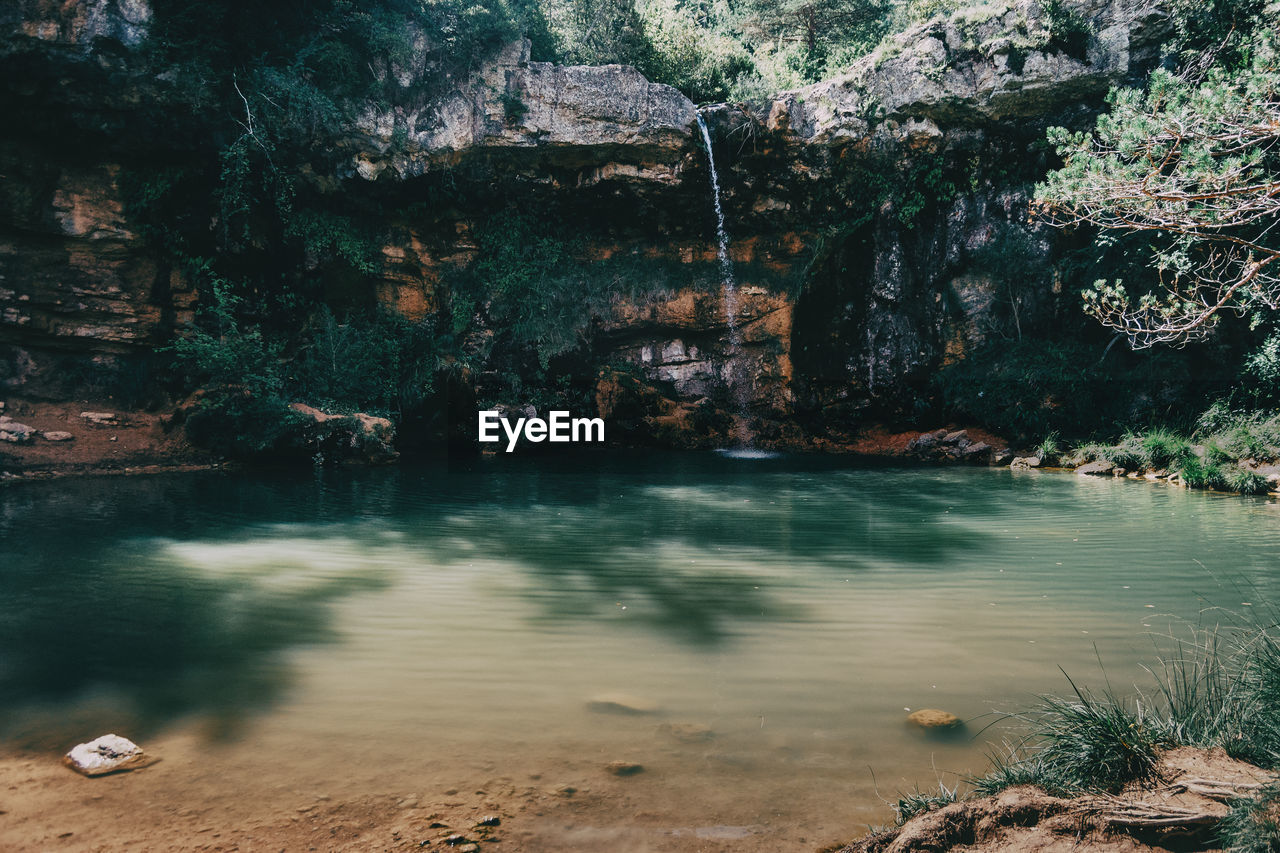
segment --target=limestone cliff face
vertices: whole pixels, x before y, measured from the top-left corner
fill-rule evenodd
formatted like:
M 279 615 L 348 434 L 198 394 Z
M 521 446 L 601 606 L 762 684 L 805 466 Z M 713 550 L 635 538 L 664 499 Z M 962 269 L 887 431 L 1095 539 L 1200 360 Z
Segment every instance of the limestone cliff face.
M 72 4 L 19 0 L 0 7 L 0 68 L 4 73 L 3 102 L 8 119 L 0 143 L 0 390 L 56 398 L 72 395 L 96 374 L 110 371 L 131 354 L 167 342 L 176 324 L 190 320 L 194 299 L 126 219 L 121 193 L 120 168 L 109 150 L 96 150 L 98 140 L 67 131 L 68 124 L 86 130 L 82 121 L 119 126 L 145 92 L 121 81 L 128 76 L 129 54 L 145 42 L 153 14 L 146 0 L 89 0 Z M 45 103 L 45 116 L 31 111 L 32 103 Z M 43 133 L 56 124 L 63 132 Z
M 990 256 L 1003 246 L 1018 245 L 1024 260 L 1048 261 L 1058 236 L 1028 216 L 1032 187 L 1052 165 L 1043 138 L 1048 126 L 1087 127 L 1111 86 L 1139 82 L 1157 61 L 1159 44 L 1168 34 L 1168 19 L 1156 1 L 1089 0 L 1070 6 L 1072 18 L 1052 18 L 1039 0 L 1021 0 L 1004 8 L 996 4 L 925 22 L 892 39 L 837 78 L 779 95 L 748 110 L 722 109 L 715 113 L 722 137 L 749 127 L 759 141 L 735 160 L 734 176 L 723 183 L 746 188 L 728 207 L 751 228 L 765 228 L 770 220 L 794 218 L 827 236 L 797 299 L 791 344 L 794 365 L 793 402 L 801 412 L 821 413 L 826 424 L 855 421 L 864 413 L 908 410 L 939 365 L 981 342 L 998 322 L 1003 294 Z M 908 217 L 904 197 L 887 198 L 873 211 L 857 211 L 858 182 L 835 194 L 823 191 L 858 169 L 907 173 L 923 162 L 965 179 L 918 183 L 910 203 L 921 208 Z M 1039 277 L 1040 293 L 1021 293 L 1019 324 L 1041 321 L 1054 280 L 1046 266 L 1019 274 Z M 780 161 L 792 164 L 783 180 L 766 178 Z M 841 228 L 857 212 L 867 214 L 858 228 Z
M 499 54 L 491 64 L 442 97 L 418 98 L 424 67 L 387 70 L 398 82 L 403 97 L 393 105 L 370 105 L 361 112 L 347 144 L 354 152 L 343 177 L 355 174 L 366 180 L 406 180 L 474 158 L 502 156 L 502 164 L 534 182 L 553 181 L 549 168 L 576 168 L 574 189 L 608 180 L 678 182 L 678 166 L 686 154 L 695 117 L 694 105 L 675 88 L 650 82 L 634 69 L 626 66 L 568 67 L 529 61 L 529 42 L 519 42 Z
M 113 164 L 56 164 L 43 159 L 41 152 L 3 147 L 0 152 L 5 217 L 0 227 L 0 387 L 56 398 L 76 393 L 76 385 L 97 371 L 108 370 L 129 354 L 168 342 L 176 325 L 191 321 L 195 297 L 176 274 L 151 251 L 125 217 L 120 197 L 119 168 Z
M 96 45 L 110 41 L 127 48 L 140 46 L 148 36 L 153 14 L 149 0 L 85 0 L 69 3 L 44 0 L 11 0 L 0 13 L 0 31 L 7 34 L 7 50 L 19 48 L 23 40 L 37 41 L 49 46 L 69 48 L 84 55 L 92 52 Z
M 1071 22 L 1053 18 L 1039 0 L 1019 0 L 1011 5 L 989 4 L 928 21 L 892 38 L 837 78 L 776 96 L 762 119 L 791 143 L 832 148 L 862 143 L 879 134 L 910 144 L 936 137 L 946 129 L 986 127 L 1025 119 L 1037 124 L 1069 118 L 1072 111 L 1092 112 L 1111 86 L 1131 78 L 1152 65 L 1160 39 L 1168 34 L 1167 19 L 1154 0 L 1086 0 L 1068 7 L 1077 25 L 1088 26 L 1090 36 L 1069 29 Z
M 923 23 L 894 38 L 838 78 L 748 105 L 704 109 L 713 136 L 738 283 L 742 346 L 732 357 L 719 277 L 707 160 L 689 99 L 625 66 L 565 67 L 530 61 L 526 44 L 515 44 L 440 96 L 422 43 L 407 66 L 382 69 L 396 94 L 384 103 L 359 105 L 352 125 L 331 146 L 333 173 L 308 176 L 323 193 L 378 200 L 387 237 L 376 299 L 417 320 L 447 307 L 446 274 L 475 258 L 474 223 L 484 213 L 511 203 L 528 212 L 551 210 L 583 241 L 582 266 L 621 256 L 665 270 L 642 294 L 618 292 L 596 315 L 576 357 L 584 369 L 631 364 L 628 382 L 607 381 L 601 404 L 635 413 L 636 430 L 679 430 L 682 412 L 729 411 L 729 386 L 746 392 L 749 413 L 767 436 L 795 437 L 797 423 L 811 430 L 840 429 L 908 407 L 943 360 L 958 358 L 988 332 L 1000 301 L 999 285 L 979 260 L 992 245 L 1013 240 L 1041 259 L 1052 254 L 1054 235 L 1026 221 L 1030 188 L 1052 164 L 1042 142 L 1048 125 L 1086 126 L 1110 86 L 1139 79 L 1153 64 L 1166 23 L 1157 3 L 1144 0 L 1082 0 L 1073 7 L 1092 33 L 1086 37 L 1033 0 Z M 178 81 L 139 60 L 153 17 L 145 0 L 19 1 L 0 8 L 0 105 L 17 117 L 0 136 L 0 386 L 15 394 L 70 394 L 69 365 L 124 358 L 162 343 L 191 318 L 196 296 L 146 245 L 122 204 L 121 162 L 143 165 L 159 153 L 183 156 L 180 121 L 171 134 L 153 132 Z M 443 175 L 460 187 L 448 202 L 420 204 Z M 910 193 L 869 191 L 885 174 L 910 183 Z M 939 179 L 916 167 L 936 163 Z

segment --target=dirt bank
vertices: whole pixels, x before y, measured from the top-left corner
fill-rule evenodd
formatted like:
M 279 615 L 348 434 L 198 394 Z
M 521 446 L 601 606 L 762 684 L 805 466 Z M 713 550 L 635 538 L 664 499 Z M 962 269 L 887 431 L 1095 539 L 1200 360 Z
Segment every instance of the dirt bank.
M 1160 853 L 1164 851 L 1219 851 L 1218 824 L 1229 811 L 1228 801 L 1253 795 L 1277 778 L 1272 774 L 1228 756 L 1222 749 L 1178 748 L 1164 752 L 1152 777 L 1115 795 L 1086 794 L 1071 798 L 1054 796 L 1032 786 L 1012 787 L 994 796 L 957 802 L 913 817 L 900 827 L 867 837 L 839 849 L 838 853 L 1072 853 Z
M 58 403 L 8 398 L 0 415 L 35 431 L 25 443 L 0 442 L 0 479 L 41 479 L 64 475 L 131 474 L 208 469 L 224 463 L 218 456 L 192 445 L 172 412 L 129 411 L 116 408 L 110 400 L 86 400 Z M 910 445 L 922 432 L 918 429 L 902 430 L 875 423 L 853 434 L 781 443 L 784 450 L 953 463 L 961 460 L 923 454 Z M 1008 442 L 979 428 L 966 428 L 967 442 L 1002 449 Z M 113 416 L 106 419 L 84 418 L 85 412 Z M 953 425 L 939 432 L 957 431 L 965 428 Z M 62 440 L 51 440 L 48 436 L 62 436 Z
M 216 457 L 189 444 L 182 429 L 170 425 L 168 413 L 124 411 L 114 407 L 111 401 L 91 400 L 55 403 L 8 398 L 0 415 L 33 429 L 35 433 L 24 443 L 0 442 L 0 478 L 43 478 L 72 474 L 123 474 L 206 469 L 219 463 Z M 82 417 L 86 413 L 112 416 L 92 418 Z

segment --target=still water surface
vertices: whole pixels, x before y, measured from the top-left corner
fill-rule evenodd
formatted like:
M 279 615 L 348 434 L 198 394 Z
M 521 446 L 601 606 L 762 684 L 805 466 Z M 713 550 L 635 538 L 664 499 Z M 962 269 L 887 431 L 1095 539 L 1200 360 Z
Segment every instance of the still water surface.
M 26 484 L 0 490 L 0 739 L 7 751 L 52 751 L 110 730 L 147 742 L 177 731 L 197 732 L 229 790 L 265 775 L 307 791 L 336 786 L 436 795 L 432 786 L 475 786 L 497 777 L 543 791 L 570 784 L 598 803 L 575 827 L 527 825 L 551 849 L 680 849 L 679 839 L 753 838 L 765 849 L 804 849 L 854 835 L 891 815 L 884 800 L 900 790 L 983 769 L 990 745 L 1012 734 L 992 712 L 1015 711 L 1067 686 L 1058 666 L 1085 683 L 1133 684 L 1174 634 L 1280 599 L 1280 505 L 1139 483 L 1006 470 L 865 468 L 808 458 L 736 459 L 713 455 L 598 455 L 573 460 L 479 460 L 469 465 L 285 474 L 209 474 Z M 902 725 L 908 709 L 939 707 L 969 719 L 968 736 L 949 741 L 927 740 Z M 657 707 L 649 714 L 602 713 L 589 707 L 594 696 L 620 693 Z M 643 764 L 644 773 L 621 781 L 602 771 L 614 759 Z M 695 727 L 673 737 L 671 723 Z

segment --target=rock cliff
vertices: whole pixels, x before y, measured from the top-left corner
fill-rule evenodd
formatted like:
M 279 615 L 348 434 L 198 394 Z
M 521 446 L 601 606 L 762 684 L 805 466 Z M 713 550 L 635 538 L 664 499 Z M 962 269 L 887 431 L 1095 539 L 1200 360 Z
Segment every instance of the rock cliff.
M 631 284 L 592 306 L 572 356 L 580 372 L 602 376 L 595 399 L 612 411 L 632 413 L 630 438 L 713 444 L 727 436 L 729 376 L 747 384 L 748 414 L 766 441 L 805 443 L 807 436 L 853 429 L 868 418 L 909 414 L 939 364 L 960 357 L 1000 321 L 1002 293 L 989 261 L 992 247 L 1016 244 L 1041 261 L 1054 252 L 1054 236 L 1027 220 L 1029 189 L 1052 164 L 1042 140 L 1047 125 L 1083 126 L 1097 113 L 1110 86 L 1139 79 L 1154 64 L 1167 21 L 1155 3 L 1138 0 L 1082 0 L 1065 15 L 1034 0 L 1018 0 L 927 22 L 893 38 L 839 77 L 754 104 L 704 108 L 714 141 L 738 284 L 742 346 L 731 366 L 706 156 L 689 99 L 625 66 L 565 67 L 530 61 L 527 44 L 514 44 L 443 94 L 423 82 L 429 70 L 422 48 L 404 65 L 385 65 L 395 96 L 355 107 L 349 127 L 329 144 L 333 173 L 307 175 L 317 193 L 375 202 L 386 245 L 369 287 L 378 301 L 418 320 L 448 305 L 448 274 L 476 258 L 476 221 L 504 207 L 546 217 L 575 239 L 580 267 L 615 276 L 606 263 L 629 263 Z M 181 83 L 145 51 L 152 12 L 145 0 L 89 0 L 60 4 L 23 0 L 0 11 L 1 105 L 11 117 L 0 142 L 0 393 L 55 399 L 167 341 L 191 319 L 199 295 L 156 252 L 127 214 L 121 173 L 156 161 L 203 156 L 171 108 Z M 482 397 L 499 364 L 468 375 Z M 1033 322 L 1039 301 L 1031 295 L 1018 322 Z M 475 345 L 482 360 L 520 359 Z M 172 132 L 156 132 L 167 115 Z

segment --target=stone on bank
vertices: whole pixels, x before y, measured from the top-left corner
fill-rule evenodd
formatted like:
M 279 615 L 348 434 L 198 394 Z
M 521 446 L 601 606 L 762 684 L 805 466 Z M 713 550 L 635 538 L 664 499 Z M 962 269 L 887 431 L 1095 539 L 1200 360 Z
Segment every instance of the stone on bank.
M 77 745 L 64 756 L 63 763 L 67 766 L 83 775 L 92 777 L 133 770 L 145 766 L 150 760 L 139 746 L 126 738 L 113 734 L 106 734 L 92 741 Z

